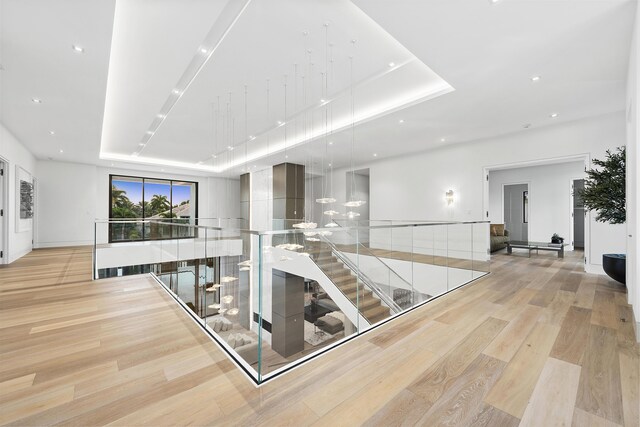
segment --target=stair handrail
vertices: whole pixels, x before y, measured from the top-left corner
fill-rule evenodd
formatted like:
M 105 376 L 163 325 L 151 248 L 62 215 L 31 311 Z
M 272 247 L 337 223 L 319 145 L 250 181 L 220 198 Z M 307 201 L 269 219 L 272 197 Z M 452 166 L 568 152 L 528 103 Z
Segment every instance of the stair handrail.
M 371 279 L 361 270 L 331 242 L 327 240 L 323 235 L 321 239 L 330 246 L 332 253 L 344 264 L 352 271 L 355 272 L 357 277 L 378 296 L 380 300 L 385 302 L 390 309 L 396 314 L 401 312 L 402 308 L 388 295 L 381 289 L 376 282 Z M 385 264 L 383 263 L 390 271 L 411 287 L 411 285 Z

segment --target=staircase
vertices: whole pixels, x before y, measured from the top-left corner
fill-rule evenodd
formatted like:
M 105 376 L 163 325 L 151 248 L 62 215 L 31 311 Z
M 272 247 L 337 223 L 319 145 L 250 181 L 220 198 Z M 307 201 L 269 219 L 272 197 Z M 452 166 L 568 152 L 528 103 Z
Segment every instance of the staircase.
M 358 283 L 358 279 L 352 273 L 333 253 L 330 247 L 325 245 L 319 245 L 308 252 L 316 264 L 323 272 L 346 297 L 358 308 L 361 315 L 367 319 L 370 324 L 374 324 L 391 316 L 391 310 L 382 304 L 380 299 L 375 296 L 371 290 L 367 289 L 362 283 Z

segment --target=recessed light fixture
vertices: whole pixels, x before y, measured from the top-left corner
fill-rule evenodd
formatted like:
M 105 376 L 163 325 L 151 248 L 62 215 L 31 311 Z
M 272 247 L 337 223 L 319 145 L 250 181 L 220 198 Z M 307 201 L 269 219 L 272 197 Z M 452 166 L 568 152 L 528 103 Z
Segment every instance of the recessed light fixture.
M 63 153 L 64 152 L 61 148 L 59 151 L 59 153 Z
M 290 157 L 287 155 L 285 155 L 285 159 L 288 159 Z
M 495 4 L 499 2 L 501 0 L 490 0 L 488 1 L 492 4 Z
M 440 140 L 441 142 L 445 142 L 447 140 L 445 138 L 441 138 Z
M 38 98 L 32 98 L 32 102 L 37 104 L 41 104 L 42 102 L 42 100 Z
M 77 53 L 84 53 L 84 48 L 83 48 L 80 46 L 76 45 L 72 45 L 72 50 Z
M 550 113 L 550 118 L 554 118 L 558 117 L 558 113 L 552 113 L 551 115 Z
M 174 89 L 173 88 L 172 93 L 176 95 L 180 95 L 183 93 L 178 89 Z
M 204 54 L 208 53 L 208 50 L 205 48 L 201 48 L 200 51 L 203 55 Z
M 55 131 L 51 130 L 49 132 L 50 135 L 55 135 Z
M 404 123 L 404 119 L 400 119 L 399 122 L 399 124 L 403 124 Z
M 373 157 L 377 157 L 377 153 L 375 153 L 374 152 Z
M 277 121 L 277 125 L 280 126 L 281 126 L 285 123 L 282 121 Z
M 541 78 L 540 76 L 536 75 L 537 76 L 533 76 L 530 78 L 532 82 L 536 82 L 540 80 Z
M 332 167 L 332 163 L 329 163 L 328 166 L 331 167 Z
M 394 67 L 396 64 L 393 62 L 391 62 L 387 65 L 390 67 Z
M 145 147 L 147 145 L 144 143 L 139 143 L 140 148 L 141 147 Z
M 333 145 L 333 141 L 329 141 L 328 143 L 329 145 Z
M 324 99 L 320 99 L 321 104 L 322 103 L 325 103 L 327 101 Z
M 150 131 L 146 131 L 146 134 L 149 135 L 154 135 L 154 132 L 149 130 Z
M 217 159 L 217 155 L 214 154 L 212 157 L 214 158 L 212 159 Z
M 162 119 L 166 118 L 166 115 L 162 114 L 157 114 L 157 116 L 156 117 L 160 119 Z

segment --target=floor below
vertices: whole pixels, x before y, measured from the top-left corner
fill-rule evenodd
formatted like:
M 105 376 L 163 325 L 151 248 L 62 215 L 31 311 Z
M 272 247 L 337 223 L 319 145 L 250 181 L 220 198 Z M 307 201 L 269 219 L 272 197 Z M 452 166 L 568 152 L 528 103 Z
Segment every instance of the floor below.
M 493 254 L 491 274 L 368 333 L 256 389 L 150 277 L 140 276 L 90 281 L 91 253 L 89 248 L 39 249 L 0 271 L 0 424 L 140 425 L 201 424 L 230 425 L 488 425 L 602 425 L 639 426 L 639 348 L 634 338 L 632 310 L 626 302 L 626 289 L 605 277 L 583 273 L 581 253 L 569 253 L 561 260 L 552 252 L 529 257 Z

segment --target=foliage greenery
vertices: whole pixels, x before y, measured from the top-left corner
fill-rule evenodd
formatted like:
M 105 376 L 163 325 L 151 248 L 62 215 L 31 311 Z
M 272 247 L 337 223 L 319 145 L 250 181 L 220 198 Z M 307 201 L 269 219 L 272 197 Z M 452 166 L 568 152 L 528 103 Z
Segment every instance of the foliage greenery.
M 606 151 L 606 158 L 603 160 L 594 159 L 592 163 L 599 167 L 598 169 L 591 169 L 587 171 L 587 176 L 584 189 L 578 192 L 578 196 L 582 198 L 585 208 L 589 210 L 597 211 L 596 221 L 614 224 L 623 224 L 626 220 L 626 194 L 625 196 L 626 146 L 616 148 L 616 152 Z

